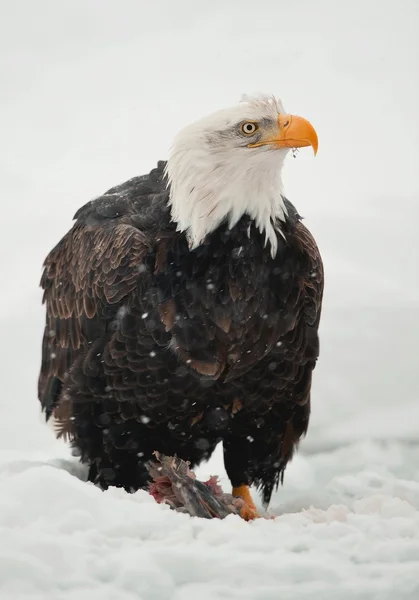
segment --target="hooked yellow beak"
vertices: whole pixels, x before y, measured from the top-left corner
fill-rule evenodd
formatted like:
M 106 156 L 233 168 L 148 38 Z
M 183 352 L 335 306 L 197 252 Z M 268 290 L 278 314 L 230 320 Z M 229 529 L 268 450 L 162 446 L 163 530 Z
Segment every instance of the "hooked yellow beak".
M 280 114 L 278 117 L 279 134 L 262 139 L 255 143 L 247 146 L 253 148 L 265 145 L 272 145 L 281 148 L 296 148 L 312 146 L 315 156 L 318 149 L 318 139 L 316 131 L 309 121 L 299 116 L 284 114 Z

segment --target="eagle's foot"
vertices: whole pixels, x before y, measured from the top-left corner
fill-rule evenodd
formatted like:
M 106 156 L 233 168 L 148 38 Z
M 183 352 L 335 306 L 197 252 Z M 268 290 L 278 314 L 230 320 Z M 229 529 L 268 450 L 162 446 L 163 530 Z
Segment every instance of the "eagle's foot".
M 243 505 L 240 510 L 240 516 L 244 519 L 248 521 L 253 520 L 260 517 L 260 516 L 251 496 L 249 486 L 244 485 L 237 487 L 233 487 L 232 494 L 234 498 L 239 498 L 243 501 Z

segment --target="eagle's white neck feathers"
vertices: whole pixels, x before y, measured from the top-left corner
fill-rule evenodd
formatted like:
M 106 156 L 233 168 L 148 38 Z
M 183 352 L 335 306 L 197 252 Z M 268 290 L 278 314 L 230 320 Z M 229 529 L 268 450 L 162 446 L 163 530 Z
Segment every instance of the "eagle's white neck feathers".
M 279 112 L 285 112 L 280 102 L 272 98 L 246 98 L 239 106 L 217 112 L 187 127 L 178 134 L 174 141 L 167 165 L 167 173 L 170 184 L 170 202 L 172 218 L 177 224 L 178 230 L 186 233 L 191 249 L 199 246 L 208 234 L 215 230 L 223 221 L 227 221 L 231 229 L 245 213 L 251 218 L 270 246 L 272 257 L 277 253 L 277 233 L 286 217 L 286 209 L 282 196 L 281 170 L 287 150 L 270 149 L 270 147 L 248 148 L 246 142 L 236 131 L 242 121 L 276 121 Z

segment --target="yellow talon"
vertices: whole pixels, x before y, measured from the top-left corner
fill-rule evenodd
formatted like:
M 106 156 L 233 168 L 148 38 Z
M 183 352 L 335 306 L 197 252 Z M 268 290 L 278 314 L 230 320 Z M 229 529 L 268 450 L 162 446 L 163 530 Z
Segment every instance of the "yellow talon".
M 233 497 L 242 499 L 244 503 L 240 511 L 240 516 L 244 519 L 248 521 L 253 519 L 260 518 L 259 514 L 251 496 L 249 486 L 244 485 L 237 487 L 233 487 L 232 493 Z

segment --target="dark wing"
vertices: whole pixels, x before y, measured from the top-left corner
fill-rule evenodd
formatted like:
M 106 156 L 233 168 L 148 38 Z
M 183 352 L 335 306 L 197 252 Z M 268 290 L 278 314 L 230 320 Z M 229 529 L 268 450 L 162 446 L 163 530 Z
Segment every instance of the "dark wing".
M 79 352 L 85 352 L 87 339 L 100 338 L 105 332 L 108 321 L 114 318 L 122 300 L 134 289 L 139 273 L 138 268 L 147 252 L 148 241 L 144 234 L 130 225 L 112 223 L 100 226 L 92 230 L 82 225 L 76 225 L 53 250 L 46 259 L 41 284 L 44 289 L 44 301 L 46 305 L 46 326 L 43 340 L 41 373 L 39 383 L 39 398 L 48 415 L 52 408 L 65 375 Z M 86 336 L 86 331 L 90 331 L 90 336 Z
M 320 322 L 324 285 L 324 269 L 322 259 L 318 247 L 314 238 L 308 229 L 300 222 L 296 225 L 296 235 L 304 255 L 307 266 L 307 276 L 304 280 L 305 301 L 304 304 L 304 316 L 308 325 L 317 329 Z
M 278 338 L 279 342 L 271 347 L 267 356 L 259 363 L 266 366 L 264 371 L 257 366 L 247 375 L 247 390 L 255 390 L 255 402 L 266 402 L 269 407 L 269 419 L 266 419 L 261 430 L 263 436 L 257 447 L 253 442 L 250 451 L 254 453 L 256 467 L 252 477 L 254 484 L 261 489 L 264 504 L 268 505 L 273 491 L 283 479 L 285 469 L 301 438 L 307 431 L 310 415 L 312 374 L 319 354 L 319 344 L 318 329 L 320 320 L 323 290 L 323 266 L 319 250 L 313 237 L 306 227 L 298 220 L 287 237 L 287 243 L 290 253 L 284 253 L 283 265 L 285 278 L 283 287 L 279 289 L 278 298 L 285 311 L 280 312 L 278 322 L 273 324 L 273 328 L 289 328 Z M 254 439 L 258 440 L 258 429 L 255 429 Z M 286 281 L 292 281 L 292 285 L 286 285 Z M 287 267 L 287 259 L 291 260 Z
M 45 262 L 41 285 L 44 290 L 43 301 L 46 305 L 46 323 L 42 346 L 42 361 L 38 387 L 39 400 L 48 418 L 57 407 L 63 383 L 67 373 L 76 359 L 82 353 L 89 360 L 89 353 L 98 352 L 94 342 L 89 345 L 89 340 L 103 340 L 120 308 L 137 284 L 144 258 L 154 242 L 155 228 L 161 225 L 167 200 L 163 178 L 163 163 L 148 176 L 138 177 L 108 192 L 102 197 L 87 204 L 76 215 L 77 221 L 73 227 L 49 254 Z M 58 416 L 65 420 L 65 414 Z
M 297 441 L 307 430 L 310 411 L 310 400 L 312 373 L 319 356 L 319 339 L 318 330 L 320 322 L 324 284 L 324 271 L 321 256 L 315 240 L 308 229 L 300 221 L 296 228 L 296 237 L 301 249 L 301 254 L 304 258 L 305 268 L 305 275 L 301 283 L 303 291 L 299 316 L 300 326 L 296 327 L 294 335 L 298 337 L 295 346 L 297 362 L 300 366 L 293 384 L 293 396 L 296 407 L 296 411 L 292 425 L 294 437 Z
M 293 363 L 294 368 L 289 370 L 289 379 L 285 383 L 284 398 L 289 401 L 288 405 L 277 404 L 273 408 L 273 416 L 284 420 L 286 424 L 280 446 L 280 454 L 278 462 L 280 470 L 271 469 L 271 473 L 267 472 L 256 482 L 263 491 L 263 500 L 267 506 L 273 490 L 283 478 L 286 465 L 290 461 L 301 438 L 306 434 L 309 423 L 311 408 L 311 396 L 312 376 L 319 354 L 319 341 L 318 330 L 320 321 L 324 286 L 324 273 L 322 259 L 316 243 L 310 231 L 299 221 L 296 226 L 294 242 L 300 257 L 303 275 L 300 280 L 301 295 L 299 296 L 298 319 L 296 327 L 287 336 L 286 343 L 293 347 L 293 352 L 286 357 L 288 364 Z M 274 446 L 276 441 L 272 440 Z

